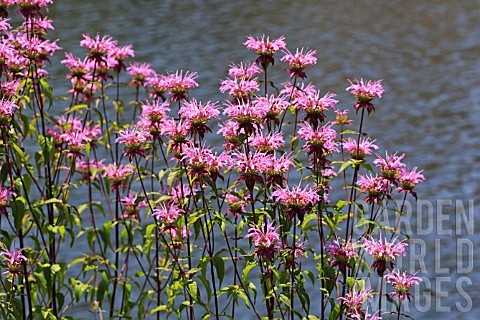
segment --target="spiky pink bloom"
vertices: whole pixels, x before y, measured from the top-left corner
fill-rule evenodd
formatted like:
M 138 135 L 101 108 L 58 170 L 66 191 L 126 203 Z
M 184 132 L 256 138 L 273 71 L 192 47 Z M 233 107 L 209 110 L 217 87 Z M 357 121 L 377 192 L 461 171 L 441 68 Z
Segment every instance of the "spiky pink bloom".
M 229 76 L 233 78 L 248 79 L 253 79 L 256 75 L 261 73 L 263 71 L 256 64 L 252 63 L 249 64 L 241 62 L 239 65 L 231 64 L 228 72 Z
M 206 132 L 211 132 L 211 129 L 206 125 L 211 119 L 216 118 L 218 119 L 220 112 L 217 108 L 217 102 L 213 103 L 209 101 L 206 103 L 197 102 L 197 99 L 191 99 L 191 101 L 186 101 L 180 109 L 179 112 L 180 115 L 190 122 L 190 126 L 189 130 L 192 135 L 198 134 L 201 139 L 203 139 Z
M 7 250 L 9 249 L 4 245 L 3 246 L 3 250 L 5 251 L 0 252 L 0 256 L 6 256 L 3 260 L 3 262 L 7 264 L 7 268 L 5 272 L 2 273 L 4 274 L 8 274 L 13 276 L 22 274 L 22 263 L 27 261 L 27 258 L 22 254 L 23 248 L 21 249 L 14 249 L 11 251 Z M 14 280 L 9 279 L 9 281 L 13 281 Z
M 87 135 L 86 131 L 71 131 L 63 134 L 59 137 L 67 144 L 67 152 L 68 156 L 73 156 L 78 157 L 82 156 L 82 151 L 86 148 L 86 144 L 93 140 Z
M 402 169 L 398 178 L 399 184 L 400 182 L 400 187 L 396 189 L 401 192 L 405 192 L 410 193 L 413 197 L 417 198 L 417 193 L 413 191 L 414 187 L 419 183 L 423 182 L 425 179 L 424 175 L 422 174 L 423 170 L 421 170 L 417 172 L 417 167 L 414 167 L 411 172 L 406 169 Z
M 264 118 L 263 122 L 273 121 L 275 124 L 280 125 L 279 116 L 287 109 L 290 104 L 286 99 L 286 97 L 282 95 L 276 96 L 272 95 L 268 97 L 261 96 L 256 98 L 252 102 L 253 106 L 258 106 L 258 108 L 268 110 Z
M 290 72 L 290 78 L 297 76 L 303 79 L 307 77 L 305 72 L 303 71 L 306 67 L 315 65 L 317 63 L 317 59 L 315 56 L 317 50 L 309 50 L 305 53 L 303 52 L 304 48 L 299 49 L 297 48 L 296 52 L 297 53 L 293 54 L 287 49 L 284 50 L 285 55 L 281 59 L 281 61 L 286 62 L 290 65 L 290 69 L 286 69 Z
M 39 10 L 44 9 L 48 12 L 48 4 L 53 4 L 53 0 L 17 0 L 12 3 L 15 3 L 20 7 L 16 13 L 20 13 L 25 17 L 29 19 L 32 17 L 42 16 L 41 11 Z
M 86 59 L 82 60 L 80 58 L 76 57 L 71 53 L 65 53 L 66 59 L 62 60 L 60 64 L 64 64 L 70 71 L 70 74 L 66 76 L 68 77 L 66 78 L 81 78 L 85 76 L 92 68 L 92 61 Z
M 214 161 L 215 157 L 210 149 L 202 147 L 198 147 L 191 145 L 185 145 L 183 148 L 183 156 L 181 160 L 185 164 L 188 169 L 188 174 L 192 176 L 192 178 L 198 178 L 194 182 L 200 183 L 209 173 L 208 169 L 212 166 L 212 162 Z
M 363 240 L 363 245 L 368 254 L 372 256 L 375 260 L 372 266 L 372 269 L 377 271 L 378 275 L 382 278 L 386 270 L 392 271 L 394 265 L 393 260 L 395 260 L 397 256 L 401 255 L 406 256 L 405 248 L 409 245 L 403 240 L 399 242 L 395 243 L 396 238 L 392 239 L 392 241 L 387 241 L 386 239 L 382 239 L 382 235 L 380 232 L 380 236 L 378 240 L 374 240 L 373 237 L 365 238 Z
M 43 64 L 46 60 L 47 61 L 49 56 L 53 56 L 54 53 L 61 48 L 56 44 L 59 40 L 52 41 L 43 39 L 36 35 L 30 36 L 25 35 L 27 34 L 17 34 L 17 40 L 18 44 L 22 47 L 26 56 L 32 61 L 39 64 Z
M 14 103 L 11 99 L 7 99 L 3 98 L 0 101 L 0 125 L 4 126 L 8 124 L 13 117 L 15 113 L 15 111 L 20 107 Z
M 140 208 L 145 206 L 146 208 L 147 204 L 145 200 L 137 200 L 138 198 L 138 194 L 129 194 L 129 195 L 122 198 L 120 200 L 121 203 L 124 204 L 124 209 L 121 217 L 120 218 L 125 220 L 126 219 L 132 219 L 138 221 L 140 221 Z
M 189 90 L 193 88 L 198 87 L 198 83 L 195 80 L 198 76 L 196 72 L 192 72 L 186 71 L 184 75 L 182 70 L 177 70 L 175 74 L 171 74 L 167 75 L 166 82 L 167 80 L 167 86 L 169 90 L 172 95 L 171 100 L 176 101 L 187 100 L 186 96 Z
M 359 80 L 355 79 L 354 82 L 348 80 L 352 86 L 347 87 L 345 91 L 350 91 L 356 98 L 358 100 L 365 102 L 371 101 L 375 97 L 381 98 L 384 91 L 382 84 L 382 80 L 364 82 L 363 78 Z
M 362 160 L 367 156 L 372 154 L 373 150 L 377 150 L 379 147 L 373 143 L 377 140 L 372 140 L 368 138 L 361 138 L 357 147 L 357 139 L 349 138 L 345 139 L 342 146 L 345 151 L 349 153 L 352 158 L 356 160 Z
M 27 20 L 22 23 L 22 26 L 23 30 L 31 32 L 34 34 L 41 36 L 46 34 L 48 29 L 53 30 L 54 30 L 53 23 L 53 21 L 47 17 L 46 17 L 34 16 L 36 17 L 31 17 L 27 22 Z
M 108 35 L 104 35 L 101 39 L 99 33 L 93 38 L 88 34 L 84 34 L 82 35 L 84 39 L 80 42 L 80 46 L 85 47 L 89 52 L 91 59 L 95 60 L 100 61 L 99 58 L 113 53 L 117 46 L 117 41 Z
M 247 49 L 255 51 L 256 54 L 261 55 L 272 55 L 277 52 L 286 48 L 285 37 L 283 36 L 280 37 L 271 41 L 269 37 L 264 35 L 260 37 L 254 38 L 253 36 L 249 35 L 244 43 Z
M 230 193 L 226 193 L 228 194 L 225 194 L 225 200 L 229 206 L 228 210 L 227 208 L 227 213 L 231 213 L 233 214 L 235 219 L 238 218 L 239 215 L 244 213 L 246 208 L 246 201 L 238 196 L 234 194 Z
M 183 201 L 191 196 L 194 196 L 197 192 L 196 185 L 190 186 L 186 184 L 187 185 L 183 185 L 183 187 L 180 185 L 173 187 L 170 193 L 171 200 L 177 205 L 181 205 Z
M 191 123 L 182 120 L 176 121 L 172 119 L 166 119 L 162 123 L 162 125 L 160 129 L 160 133 L 165 136 L 166 136 L 171 140 L 170 144 L 176 156 L 181 157 L 181 153 L 180 146 L 188 141 L 187 137 L 190 131 Z
M 279 133 L 275 133 L 267 135 L 263 133 L 249 137 L 249 145 L 257 150 L 261 152 L 271 152 L 279 148 L 285 144 L 283 137 L 283 133 L 281 132 Z
M 238 78 L 232 79 L 226 79 L 221 81 L 221 85 L 219 89 L 221 93 L 225 93 L 227 90 L 229 95 L 237 101 L 243 101 L 252 94 L 259 89 L 259 84 L 256 79 Z
M 336 118 L 336 119 L 333 123 L 337 125 L 342 125 L 351 124 L 353 120 L 349 120 L 348 117 L 348 109 L 344 109 L 346 110 L 335 110 Z
M 271 41 L 269 37 L 264 35 L 260 37 L 255 38 L 250 35 L 244 43 L 248 50 L 253 50 L 259 56 L 256 60 L 256 64 L 261 64 L 265 70 L 269 64 L 274 65 L 274 60 L 273 55 L 277 52 L 285 49 L 286 47 L 285 37 L 283 36 L 280 37 Z
M 357 290 L 354 286 L 346 295 L 346 297 L 339 297 L 336 299 L 342 302 L 346 309 L 345 314 L 347 317 L 347 319 L 366 319 L 360 316 L 366 311 L 362 307 L 365 302 L 370 300 L 371 296 L 373 296 L 373 291 L 371 287 L 369 287 L 363 290 L 359 289 Z
M 134 173 L 133 167 L 130 165 L 121 165 L 123 164 L 117 165 L 115 161 L 113 164 L 108 164 L 107 166 L 103 166 L 104 174 L 101 176 L 108 178 L 111 182 L 111 191 L 115 191 L 119 188 L 127 188 L 125 182 L 128 177 Z
M 125 60 L 127 60 L 129 56 L 130 57 L 134 57 L 135 55 L 132 45 L 128 45 L 120 47 L 116 47 L 111 51 L 109 53 L 110 57 L 116 60 L 115 71 L 115 72 L 119 73 L 122 69 L 126 69 Z
M 250 153 L 247 156 L 245 153 L 235 152 L 231 162 L 228 167 L 229 170 L 236 169 L 240 175 L 237 182 L 245 181 L 248 190 L 253 190 L 255 182 L 264 183 L 262 176 L 269 168 L 273 155 L 269 155 L 260 152 Z
M 356 97 L 356 101 L 354 105 L 355 110 L 358 112 L 359 109 L 364 108 L 368 111 L 368 114 L 376 110 L 371 102 L 375 97 L 381 98 L 384 90 L 381 84 L 382 80 L 364 82 L 362 78 L 359 82 L 356 78 L 353 83 L 349 80 L 351 86 L 345 89 L 351 92 Z
M 148 142 L 153 138 L 151 134 L 148 131 L 141 127 L 134 126 L 127 128 L 118 131 L 119 137 L 114 142 L 124 144 L 126 148 L 125 155 L 127 155 L 130 160 L 136 155 L 144 157 L 145 155 L 144 145 Z
M 154 208 L 152 214 L 154 218 L 159 220 L 163 223 L 167 225 L 171 225 L 180 217 L 186 212 L 182 209 L 176 204 L 170 204 L 168 205 L 160 204 L 159 207 Z
M 151 64 L 147 63 L 142 63 L 134 61 L 135 62 L 131 62 L 127 68 L 127 72 L 132 78 L 132 80 L 128 83 L 131 85 L 135 87 L 137 87 L 144 86 L 148 77 L 154 75 L 155 71 L 149 67 L 151 67 Z
M 359 247 L 359 243 L 353 243 L 350 241 L 340 244 L 339 240 L 334 240 L 333 242 L 325 245 L 325 248 L 331 260 L 330 262 L 332 267 L 338 267 L 342 274 L 346 275 L 346 268 L 353 268 L 349 261 L 353 258 L 357 258 L 358 254 L 356 253 L 355 249 Z
M 294 186 L 291 190 L 287 187 L 283 188 L 278 188 L 272 193 L 272 197 L 274 197 L 277 203 L 280 203 L 284 206 L 287 220 L 292 220 L 296 215 L 299 219 L 302 222 L 306 212 L 307 214 L 320 199 L 318 193 L 318 189 L 314 187 L 306 187 L 302 190 L 300 186 Z
M 295 108 L 304 110 L 306 112 L 306 116 L 304 117 L 304 121 L 308 121 L 310 120 L 313 125 L 317 126 L 319 122 L 323 123 L 325 118 L 324 112 L 330 109 L 335 110 L 335 106 L 338 102 L 338 100 L 332 99 L 337 95 L 332 93 L 326 93 L 322 98 L 320 95 L 320 91 L 318 91 L 313 94 L 309 94 L 298 97 L 294 101 Z
M 9 207 L 10 197 L 11 195 L 16 196 L 16 193 L 12 191 L 12 189 L 13 188 L 0 186 L 0 214 L 7 215 L 7 211 L 5 210 Z
M 86 181 L 94 181 L 96 177 L 96 173 L 100 170 L 104 168 L 103 161 L 104 163 L 105 159 L 98 161 L 95 160 L 95 159 L 91 159 L 87 162 L 82 160 L 76 162 L 76 172 L 80 173 L 82 176 L 81 180 Z
M 406 167 L 406 165 L 400 161 L 405 157 L 405 153 L 399 156 L 395 152 L 393 155 L 389 155 L 387 150 L 384 158 L 380 155 L 376 153 L 377 158 L 373 162 L 376 166 L 380 168 L 382 176 L 393 181 L 394 180 L 399 178 L 400 174 Z
M 390 273 L 386 276 L 387 280 L 387 283 L 391 283 L 393 287 L 396 291 L 389 294 L 392 297 L 396 295 L 401 303 L 406 297 L 410 302 L 410 298 L 414 296 L 408 292 L 412 287 L 418 285 L 422 280 L 421 278 L 416 276 L 417 272 L 413 274 L 408 274 L 404 271 L 395 271 Z
M 153 122 L 159 122 L 167 117 L 166 112 L 170 110 L 168 101 L 161 103 L 157 100 L 156 100 L 152 102 L 148 100 L 141 104 L 141 114 L 149 120 Z
M 168 90 L 168 76 L 155 74 L 148 77 L 147 76 L 146 83 L 147 87 L 149 87 L 149 97 L 151 97 L 155 99 L 162 99 L 164 102 L 166 99 L 165 94 Z
M 7 18 L 0 17 L 0 32 L 4 32 L 10 30 L 12 28 L 11 25 L 7 22 L 11 19 Z M 1 4 L 0 7 L 1 9 Z
M 253 133 L 255 129 L 255 125 L 260 123 L 269 111 L 266 106 L 262 105 L 255 105 L 251 103 L 247 102 L 242 102 L 238 104 L 234 104 L 226 101 L 226 108 L 223 113 L 228 115 L 229 118 L 234 120 L 238 122 L 241 129 L 244 129 L 246 134 L 248 135 Z
M 308 150 L 308 155 L 315 154 L 320 157 L 324 157 L 334 152 L 339 152 L 337 147 L 338 143 L 335 141 L 337 134 L 335 130 L 331 128 L 333 124 L 329 123 L 325 125 L 316 129 L 316 130 L 309 124 L 305 122 L 301 122 L 298 134 L 299 138 L 304 139 L 306 142 L 304 149 Z
M 365 200 L 365 202 L 370 203 L 378 203 L 384 196 L 388 196 L 391 194 L 390 187 L 390 181 L 387 179 L 377 174 L 376 176 L 368 175 L 359 175 L 359 180 L 358 178 L 357 185 L 361 187 L 361 192 L 367 193 Z
M 272 155 L 271 162 L 267 167 L 266 171 L 267 177 L 267 184 L 275 184 L 278 186 L 282 186 L 284 182 L 286 174 L 290 167 L 294 165 L 291 159 L 291 155 L 283 154 L 280 158 L 276 158 L 276 157 Z
M 240 128 L 239 122 L 233 121 L 228 121 L 223 124 L 219 124 L 220 128 L 217 132 L 217 134 L 222 134 L 225 139 L 225 143 L 222 145 L 227 149 L 235 149 L 242 145 L 242 140 L 241 136 L 245 134 L 244 128 Z
M 263 222 L 261 227 L 254 225 L 248 229 L 248 233 L 244 238 L 252 238 L 253 242 L 255 246 L 255 251 L 260 261 L 264 257 L 271 261 L 276 254 L 280 252 L 280 236 L 277 231 L 280 228 L 273 226 L 273 221 L 269 223 Z

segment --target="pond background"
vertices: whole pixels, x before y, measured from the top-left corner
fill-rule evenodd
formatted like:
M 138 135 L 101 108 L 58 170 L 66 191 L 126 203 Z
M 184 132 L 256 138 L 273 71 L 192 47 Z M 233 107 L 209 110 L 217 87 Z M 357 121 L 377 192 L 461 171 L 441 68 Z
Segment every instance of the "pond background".
M 480 311 L 480 282 L 479 253 L 475 250 L 480 244 L 479 228 L 480 196 L 480 29 L 480 3 L 476 1 L 365 1 L 230 1 L 68 0 L 56 2 L 49 10 L 56 30 L 50 33 L 51 38 L 61 38 L 59 44 L 65 51 L 83 55 L 84 50 L 78 45 L 83 33 L 112 35 L 122 45 L 133 44 L 137 61 L 150 63 L 158 73 L 180 69 L 198 72 L 200 85 L 192 94 L 199 100 L 222 100 L 226 98 L 218 90 L 220 79 L 225 79 L 230 62 L 251 61 L 256 57 L 242 45 L 248 35 L 286 36 L 288 48 L 293 52 L 298 46 L 317 50 L 318 66 L 307 70 L 308 79 L 324 92 L 331 91 L 338 95 L 339 107 L 351 107 L 352 97 L 345 90 L 349 78 L 384 79 L 385 95 L 377 104 L 377 112 L 366 121 L 366 131 L 377 140 L 382 149 L 407 153 L 406 163 L 423 169 L 427 180 L 418 188 L 419 202 L 412 204 L 410 227 L 412 242 L 407 257 L 402 260 L 402 267 L 420 269 L 423 278 L 422 289 L 410 307 L 410 315 L 418 319 L 476 319 Z M 66 69 L 58 63 L 65 56 L 59 51 L 49 69 L 54 87 L 65 86 Z M 282 66 L 279 62 L 274 71 L 279 74 Z

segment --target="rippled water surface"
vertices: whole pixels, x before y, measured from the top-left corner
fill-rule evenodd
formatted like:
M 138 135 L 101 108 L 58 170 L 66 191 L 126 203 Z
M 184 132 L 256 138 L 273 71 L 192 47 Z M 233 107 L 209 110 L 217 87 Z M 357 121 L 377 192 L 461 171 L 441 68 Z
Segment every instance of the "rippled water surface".
M 427 268 L 422 271 L 424 295 L 417 296 L 417 308 L 411 308 L 411 314 L 418 319 L 474 319 L 480 312 L 480 284 L 479 254 L 475 249 L 479 246 L 480 172 L 480 7 L 479 1 L 366 1 L 185 1 L 71 0 L 57 2 L 50 10 L 56 29 L 54 35 L 62 39 L 59 44 L 67 51 L 84 53 L 78 46 L 82 33 L 108 33 L 122 44 L 134 44 L 137 61 L 150 62 L 158 73 L 183 69 L 198 72 L 200 86 L 194 93 L 199 100 L 221 100 L 225 98 L 218 92 L 219 80 L 225 77 L 229 63 L 255 58 L 242 44 L 247 35 L 286 35 L 288 48 L 305 47 L 318 50 L 318 65 L 307 72 L 309 78 L 324 92 L 337 92 L 341 106 L 350 106 L 352 98 L 345 92 L 348 78 L 384 79 L 386 92 L 383 99 L 377 103 L 377 113 L 366 121 L 366 131 L 385 149 L 407 153 L 407 163 L 425 170 L 426 182 L 418 189 L 419 203 L 412 203 L 414 211 L 410 224 L 414 241 L 410 254 L 414 268 Z M 60 82 L 66 71 L 59 68 L 50 73 Z

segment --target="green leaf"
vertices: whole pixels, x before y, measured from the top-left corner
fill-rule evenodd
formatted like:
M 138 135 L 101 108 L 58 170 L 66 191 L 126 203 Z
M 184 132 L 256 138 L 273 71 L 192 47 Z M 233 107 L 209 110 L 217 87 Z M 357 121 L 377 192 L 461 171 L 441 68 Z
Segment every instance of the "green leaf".
M 221 257 L 217 256 L 216 256 L 211 260 L 213 260 L 213 264 L 217 272 L 218 277 L 220 281 L 220 285 L 221 287 L 224 278 L 225 270 L 225 265 L 224 261 Z
M 160 306 L 159 306 L 151 310 L 148 314 L 149 317 L 151 315 L 158 312 L 167 310 L 167 306 L 166 305 L 162 305 Z

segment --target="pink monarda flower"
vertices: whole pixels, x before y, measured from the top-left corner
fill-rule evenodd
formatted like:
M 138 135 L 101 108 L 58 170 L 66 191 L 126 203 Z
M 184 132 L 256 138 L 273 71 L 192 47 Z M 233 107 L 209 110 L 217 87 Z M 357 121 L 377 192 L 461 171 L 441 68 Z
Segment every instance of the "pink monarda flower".
M 161 101 L 166 101 L 165 93 L 168 91 L 168 76 L 156 74 L 155 74 L 146 78 L 146 84 L 149 89 L 149 97 L 150 97 L 156 100 L 161 99 L 163 100 Z
M 126 70 L 125 59 L 126 61 L 128 57 L 134 57 L 135 55 L 132 45 L 128 45 L 120 47 L 115 47 L 113 50 L 109 52 L 110 57 L 116 60 L 117 64 L 115 66 L 115 72 L 119 73 L 122 69 Z
M 346 110 L 335 110 L 336 118 L 334 122 L 332 122 L 336 125 L 346 125 L 346 124 L 350 125 L 352 122 L 352 120 L 349 120 L 348 117 L 348 109 L 344 109 Z
M 263 133 L 257 134 L 259 135 L 252 136 L 248 138 L 249 145 L 255 149 L 260 152 L 265 152 L 265 153 L 274 151 L 284 145 L 285 143 L 282 132 L 278 133 L 275 133 L 267 135 Z
M 125 183 L 126 179 L 132 174 L 134 173 L 132 166 L 128 165 L 121 165 L 123 164 L 118 165 L 114 162 L 113 164 L 109 164 L 103 167 L 104 172 L 103 177 L 106 177 L 111 183 L 111 191 L 115 191 L 119 188 L 127 188 L 127 185 Z
M 177 205 L 181 205 L 184 201 L 188 200 L 189 197 L 194 196 L 197 192 L 197 188 L 196 190 L 195 185 L 191 186 L 187 184 L 182 186 L 178 185 L 172 188 L 170 195 L 172 202 Z
M 261 73 L 262 71 L 255 63 L 251 63 L 249 64 L 241 62 L 239 65 L 231 64 L 228 72 L 229 76 L 233 78 L 246 79 L 253 79 L 256 75 Z
M 87 135 L 86 131 L 69 131 L 59 136 L 67 145 L 67 156 L 81 157 L 84 149 L 86 148 L 86 144 L 90 143 L 93 140 Z
M 0 186 L 0 214 L 7 215 L 7 213 L 6 209 L 9 207 L 10 197 L 11 196 L 13 195 L 15 198 L 16 194 L 16 193 L 11 190 L 13 188 Z
M 126 149 L 125 154 L 130 160 L 136 155 L 143 157 L 145 156 L 144 144 L 153 138 L 151 134 L 143 128 L 135 126 L 128 128 L 118 131 L 119 137 L 115 141 L 116 143 L 120 143 L 125 145 Z
M 406 167 L 406 165 L 400 161 L 405 157 L 405 153 L 399 156 L 395 152 L 393 155 L 389 155 L 387 150 L 384 158 L 380 155 L 376 153 L 377 158 L 373 162 L 381 171 L 381 175 L 386 178 L 392 181 L 399 178 L 400 174 Z
M 306 121 L 310 121 L 314 127 L 318 126 L 319 122 L 323 123 L 325 119 L 325 114 L 323 113 L 329 109 L 335 110 L 335 106 L 338 102 L 338 100 L 332 99 L 337 95 L 332 93 L 327 93 L 322 97 L 320 97 L 320 91 L 318 91 L 312 95 L 311 94 L 305 95 L 299 97 L 294 100 L 294 104 L 296 109 L 301 109 L 305 111 L 306 115 L 303 120 Z
M 353 243 L 350 241 L 340 244 L 339 240 L 335 240 L 331 243 L 324 246 L 331 260 L 331 267 L 338 267 L 341 273 L 345 275 L 346 273 L 346 268 L 353 268 L 349 261 L 353 258 L 357 258 L 358 254 L 354 251 L 359 245 L 357 242 Z
M 228 91 L 229 96 L 232 97 L 234 102 L 244 102 L 248 101 L 248 97 L 252 95 L 256 91 L 259 89 L 259 84 L 256 79 L 236 78 L 232 79 L 226 79 L 221 81 L 221 85 L 219 89 L 222 94 Z
M 23 249 L 14 249 L 10 252 L 6 246 L 2 243 L 4 251 L 0 252 L 0 256 L 5 256 L 3 262 L 7 264 L 7 270 L 2 274 L 7 274 L 13 276 L 22 274 L 22 263 L 27 261 L 27 259 L 22 253 Z M 13 279 L 9 279 L 10 282 L 13 282 Z
M 346 294 L 346 297 L 339 297 L 336 299 L 342 302 L 346 309 L 345 314 L 347 317 L 347 319 L 367 319 L 362 317 L 362 315 L 365 311 L 362 306 L 367 301 L 369 301 L 371 296 L 373 296 L 373 291 L 371 287 L 369 287 L 363 290 L 359 289 L 357 290 L 355 286 Z
M 27 20 L 33 17 L 41 17 L 42 15 L 40 11 L 41 9 L 45 9 L 48 13 L 48 4 L 53 4 L 53 0 L 17 0 L 12 3 L 16 3 L 20 8 L 18 9 L 17 13 L 21 13 Z
M 7 22 L 11 19 L 7 18 L 0 17 L 0 32 L 4 32 L 10 30 L 12 28 L 10 24 Z M 0 8 L 2 8 L 2 6 L 0 3 Z
M 20 107 L 14 103 L 11 99 L 7 99 L 3 98 L 0 101 L 0 126 L 8 126 L 8 125 L 13 118 L 15 111 Z
M 147 204 L 145 200 L 137 200 L 139 195 L 135 194 L 136 195 L 129 194 L 129 195 L 122 198 L 120 200 L 121 203 L 124 204 L 124 209 L 122 214 L 120 218 L 124 220 L 128 219 L 132 219 L 136 221 L 140 221 L 140 208 L 142 207 L 146 207 Z
M 297 48 L 296 53 L 292 54 L 287 48 L 284 52 L 285 54 L 281 59 L 281 61 L 286 62 L 290 65 L 290 69 L 286 69 L 290 72 L 290 76 L 291 80 L 295 75 L 303 79 L 307 77 L 305 72 L 303 70 L 308 66 L 312 66 L 317 63 L 317 59 L 314 55 L 316 54 L 316 50 L 309 50 L 305 53 L 303 53 L 304 48 L 300 49 Z
M 269 223 L 263 222 L 261 228 L 255 225 L 248 229 L 248 233 L 244 238 L 252 238 L 253 242 L 255 246 L 255 251 L 260 261 L 264 257 L 269 261 L 273 260 L 275 255 L 280 252 L 280 236 L 277 231 L 280 228 L 273 226 L 273 221 Z
M 176 204 L 171 204 L 167 205 L 163 204 L 160 204 L 159 207 L 154 208 L 153 211 L 152 215 L 153 217 L 161 222 L 166 225 L 171 225 L 175 223 L 175 221 L 185 213 L 186 212 L 182 209 Z
M 377 150 L 379 147 L 373 143 L 377 140 L 370 140 L 370 138 L 361 138 L 357 147 L 357 139 L 348 138 L 343 141 L 342 147 L 345 151 L 349 153 L 352 158 L 356 160 L 363 160 L 366 156 L 371 155 L 373 151 L 372 149 Z
M 198 76 L 196 72 L 192 72 L 186 71 L 184 75 L 182 71 L 177 70 L 175 74 L 169 74 L 167 77 L 167 85 L 169 90 L 172 95 L 171 100 L 177 102 L 183 100 L 188 100 L 187 97 L 188 91 L 193 88 L 198 87 L 198 83 L 195 80 Z
M 182 157 L 181 150 L 180 150 L 182 145 L 187 143 L 188 141 L 187 137 L 190 131 L 190 123 L 182 120 L 176 121 L 172 119 L 166 119 L 162 122 L 162 126 L 160 128 L 160 133 L 165 136 L 166 136 L 171 140 L 169 143 L 175 156 L 179 159 Z
M 227 208 L 227 213 L 231 213 L 233 214 L 235 219 L 236 219 L 240 216 L 239 215 L 244 213 L 246 209 L 246 202 L 244 199 L 240 198 L 240 196 L 235 190 L 235 194 L 231 193 L 229 193 L 225 194 L 225 200 L 229 206 L 228 210 Z
M 272 155 L 268 155 L 260 152 L 250 153 L 247 156 L 245 153 L 235 152 L 234 157 L 228 167 L 230 170 L 235 169 L 240 173 L 237 183 L 244 181 L 249 191 L 252 191 L 254 186 L 255 182 L 264 183 L 262 176 L 268 169 L 272 159 Z
M 18 44 L 22 47 L 25 54 L 30 60 L 34 62 L 42 65 L 45 61 L 49 61 L 48 57 L 53 55 L 57 50 L 62 49 L 55 43 L 59 40 L 52 41 L 43 39 L 36 35 L 30 36 L 25 35 L 27 34 L 17 34 L 17 40 Z
M 390 196 L 391 193 L 390 188 L 390 181 L 383 177 L 378 175 L 374 176 L 370 175 L 359 175 L 359 178 L 357 182 L 361 189 L 361 192 L 368 193 L 365 199 L 365 202 L 370 203 L 378 203 L 385 196 Z
M 92 61 L 86 59 L 82 60 L 80 58 L 76 57 L 71 53 L 65 53 L 66 59 L 62 60 L 60 64 L 63 64 L 68 68 L 70 72 L 67 76 L 67 78 L 82 78 L 93 68 Z
M 152 64 L 146 63 L 142 63 L 134 61 L 135 62 L 130 63 L 128 67 L 127 68 L 127 72 L 132 78 L 133 79 L 129 82 L 129 86 L 130 85 L 137 88 L 141 86 L 145 86 L 146 80 L 149 76 L 151 76 L 155 74 L 154 70 L 150 68 Z
M 76 172 L 80 173 L 82 176 L 81 181 L 88 181 L 92 182 L 96 179 L 97 175 L 96 175 L 98 171 L 104 168 L 103 162 L 105 161 L 104 159 L 100 161 L 96 161 L 95 159 L 91 159 L 87 162 L 82 160 L 76 162 Z
M 319 158 L 324 158 L 333 152 L 339 152 L 337 147 L 338 143 L 335 141 L 337 134 L 335 130 L 331 128 L 333 124 L 329 123 L 325 125 L 316 129 L 316 130 L 309 124 L 305 122 L 301 122 L 298 134 L 299 138 L 304 139 L 306 142 L 304 149 L 308 150 L 308 155 L 315 154 Z
M 261 108 L 263 105 L 255 105 L 251 103 L 247 102 L 242 102 L 239 104 L 234 104 L 229 102 L 225 102 L 227 107 L 222 114 L 227 114 L 230 119 L 233 119 L 239 123 L 239 128 L 245 130 L 246 135 L 251 135 L 255 130 L 257 124 L 261 123 L 262 120 L 266 115 L 269 110 L 265 107 Z
M 188 169 L 188 173 L 192 178 L 196 178 L 193 183 L 201 183 L 208 174 L 207 168 L 212 164 L 210 164 L 213 160 L 214 156 L 211 150 L 203 147 L 198 147 L 191 145 L 184 145 L 183 148 L 183 156 L 181 160 L 186 166 Z
M 405 169 L 401 171 L 398 179 L 400 183 L 400 187 L 396 189 L 402 192 L 406 192 L 411 194 L 416 198 L 417 198 L 417 194 L 413 190 L 414 187 L 419 183 L 423 182 L 425 179 L 424 175 L 422 174 L 423 170 L 421 170 L 417 172 L 417 167 L 414 167 L 411 172 Z
M 422 280 L 421 278 L 416 276 L 417 273 L 412 274 L 408 274 L 404 271 L 395 271 L 390 273 L 386 276 L 387 280 L 387 283 L 391 283 L 393 287 L 396 291 L 389 294 L 390 297 L 397 296 L 400 302 L 403 302 L 406 297 L 410 302 L 410 297 L 414 296 L 408 292 L 412 287 L 418 285 Z
M 405 248 L 409 245 L 403 240 L 397 243 L 395 243 L 396 238 L 391 241 L 387 241 L 386 239 L 382 239 L 382 235 L 380 234 L 379 240 L 374 240 L 373 237 L 365 238 L 363 240 L 363 245 L 368 254 L 374 258 L 375 260 L 372 265 L 372 269 L 377 271 L 378 275 L 382 278 L 386 270 L 392 271 L 394 266 L 393 260 L 395 260 L 401 253 L 404 257 L 406 255 Z
M 223 124 L 218 125 L 222 128 L 217 131 L 217 134 L 222 134 L 225 139 L 225 143 L 222 145 L 227 149 L 236 149 L 241 146 L 243 141 L 242 137 L 245 133 L 244 129 L 240 128 L 239 122 L 234 121 L 228 121 Z
M 354 107 L 357 112 L 361 108 L 366 108 L 369 114 L 376 110 L 371 102 L 375 97 L 381 98 L 384 91 L 382 84 L 382 80 L 364 82 L 362 78 L 359 82 L 356 78 L 353 83 L 349 80 L 351 86 L 347 87 L 345 91 L 350 91 L 356 97 L 356 101 Z
M 103 57 L 109 54 L 113 54 L 117 46 L 117 41 L 108 35 L 104 35 L 101 39 L 98 32 L 94 39 L 88 34 L 84 34 L 82 35 L 84 39 L 80 42 L 80 46 L 85 47 L 89 52 L 89 59 L 94 60 L 98 62 L 103 60 L 102 56 Z
M 201 140 L 204 138 L 206 132 L 212 132 L 210 128 L 206 125 L 213 117 L 218 119 L 220 112 L 217 108 L 217 102 L 213 103 L 209 101 L 204 104 L 194 99 L 190 101 L 186 101 L 180 109 L 179 114 L 183 117 L 189 122 L 190 122 L 189 133 L 193 135 L 198 134 Z
M 276 202 L 280 203 L 284 206 L 284 210 L 286 215 L 286 219 L 290 221 L 297 215 L 301 223 L 302 222 L 306 213 L 308 213 L 319 200 L 318 189 L 314 187 L 306 187 L 302 190 L 300 186 L 294 186 L 291 190 L 287 187 L 283 188 L 278 188 L 272 193 L 272 197 L 275 198 Z
M 152 103 L 148 100 L 141 104 L 141 114 L 149 120 L 153 122 L 159 122 L 166 118 L 166 112 L 170 111 L 169 106 L 169 102 L 165 102 L 161 103 L 157 100 L 154 100 Z
M 256 60 L 256 63 L 261 65 L 265 71 L 269 64 L 274 65 L 274 60 L 273 55 L 277 52 L 285 49 L 286 47 L 285 37 L 283 36 L 280 37 L 271 41 L 268 36 L 263 35 L 259 38 L 255 38 L 250 35 L 244 43 L 248 50 L 253 50 L 259 56 Z
M 280 158 L 276 158 L 272 155 L 271 163 L 267 166 L 266 171 L 267 177 L 267 181 L 266 181 L 268 185 L 276 184 L 278 186 L 283 186 L 284 180 L 285 180 L 285 176 L 288 171 L 290 167 L 294 165 L 291 159 L 291 155 L 283 154 Z
M 280 125 L 279 116 L 287 109 L 290 104 L 286 99 L 286 97 L 282 95 L 275 97 L 273 94 L 269 97 L 255 97 L 255 100 L 251 101 L 254 106 L 258 106 L 258 108 L 268 110 L 263 120 L 263 122 L 273 121 L 276 125 Z

